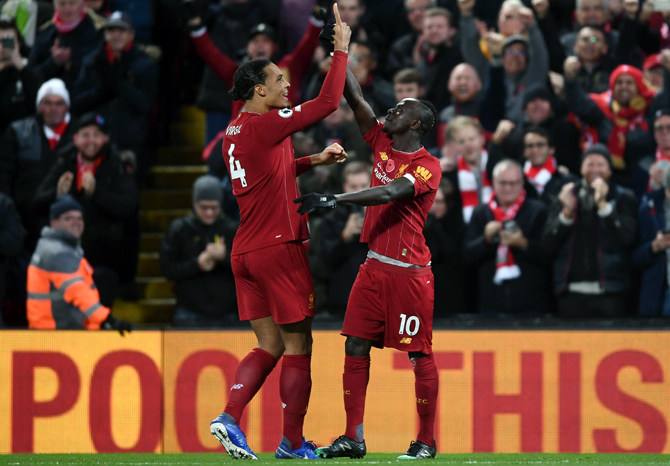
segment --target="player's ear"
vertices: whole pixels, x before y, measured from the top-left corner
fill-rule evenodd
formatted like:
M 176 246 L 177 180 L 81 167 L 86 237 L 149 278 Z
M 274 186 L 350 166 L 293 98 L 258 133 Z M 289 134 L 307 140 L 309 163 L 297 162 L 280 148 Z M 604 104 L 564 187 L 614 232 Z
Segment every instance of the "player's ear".
M 261 97 L 265 97 L 266 95 L 266 89 L 264 85 L 262 84 L 256 84 L 254 87 L 254 91 Z

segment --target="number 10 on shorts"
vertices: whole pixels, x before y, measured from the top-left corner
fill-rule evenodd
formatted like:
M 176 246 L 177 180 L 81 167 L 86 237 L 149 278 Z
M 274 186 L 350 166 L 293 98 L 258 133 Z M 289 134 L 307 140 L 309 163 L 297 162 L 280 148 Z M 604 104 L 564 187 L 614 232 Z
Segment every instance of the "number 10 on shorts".
M 399 332 L 400 335 L 406 334 L 411 336 L 416 335 L 419 330 L 420 324 L 419 318 L 416 316 L 411 316 L 408 318 L 406 314 L 401 314 L 400 317 L 401 320 Z

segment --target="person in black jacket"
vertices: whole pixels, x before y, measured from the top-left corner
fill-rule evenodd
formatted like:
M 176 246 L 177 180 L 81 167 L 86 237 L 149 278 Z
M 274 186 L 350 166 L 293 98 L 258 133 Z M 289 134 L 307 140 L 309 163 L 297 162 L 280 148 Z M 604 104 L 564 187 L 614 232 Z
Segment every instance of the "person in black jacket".
M 63 80 L 70 89 L 78 77 L 83 59 L 103 41 L 100 29 L 106 20 L 91 11 L 86 10 L 84 0 L 67 1 L 63 0 L 54 0 L 55 13 L 53 19 L 40 26 L 30 54 L 28 66 L 34 69 L 42 75 L 44 79 L 59 78 Z
M 135 34 L 130 17 L 125 13 L 115 10 L 108 19 L 104 27 L 104 42 L 92 52 L 84 58 L 80 73 L 72 91 L 72 112 L 78 115 L 94 110 L 105 118 L 110 138 L 119 150 L 131 150 L 136 154 L 141 176 L 145 171 L 145 144 L 148 131 L 148 119 L 153 108 L 157 93 L 158 67 L 157 62 L 142 49 L 135 44 Z
M 173 321 L 174 327 L 225 327 L 237 322 L 237 306 L 234 277 L 231 269 L 230 253 L 238 222 L 222 215 L 221 210 L 222 190 L 220 180 L 210 175 L 203 175 L 196 180 L 193 187 L 193 212 L 187 216 L 174 220 L 168 228 L 160 249 L 160 264 L 162 273 L 166 278 L 175 282 L 174 289 L 177 301 Z
M 324 215 L 320 228 L 320 254 L 321 258 L 330 271 L 330 276 L 328 289 L 327 308 L 330 313 L 339 317 L 343 317 L 346 309 L 350 291 L 356 277 L 360 265 L 364 263 L 367 256 L 368 248 L 366 244 L 360 242 L 360 234 L 362 229 L 365 207 L 347 205 L 339 209 L 335 209 Z M 354 192 L 371 187 L 371 168 L 368 163 L 352 161 L 345 165 L 344 174 L 343 192 Z
M 84 220 L 87 226 L 81 239 L 86 258 L 94 269 L 94 279 L 100 292 L 101 302 L 108 307 L 112 305 L 115 297 L 118 280 L 119 258 L 126 246 L 123 241 L 124 220 L 135 211 L 137 204 L 137 187 L 132 173 L 127 166 L 123 164 L 118 154 L 111 149 L 103 117 L 94 113 L 87 113 L 79 119 L 77 132 L 74 136 L 74 143 L 61 152 L 57 161 L 41 183 L 35 196 L 35 204 L 39 207 L 49 205 L 59 197 L 69 194 L 83 206 Z
M 21 251 L 23 244 L 23 230 L 20 218 L 13 202 L 11 198 L 4 194 L 0 193 L 0 311 L 2 310 L 2 305 L 8 285 L 7 279 L 10 262 L 10 258 L 18 255 Z M 0 329 L 4 327 L 2 316 L 0 312 Z
M 539 201 L 527 197 L 523 185 L 523 175 L 521 167 L 516 161 L 505 159 L 495 165 L 493 172 L 493 184 L 494 192 L 489 202 L 476 207 L 466 231 L 464 243 L 464 256 L 469 265 L 477 268 L 479 296 L 479 312 L 483 315 L 495 315 L 508 314 L 527 317 L 542 315 L 547 312 L 548 298 L 545 279 L 549 267 L 540 243 L 547 213 L 545 206 Z
M 558 315 L 562 317 L 612 317 L 628 315 L 628 294 L 631 287 L 631 255 L 637 232 L 637 201 L 632 191 L 616 185 L 612 180 L 612 162 L 607 146 L 597 143 L 583 153 L 580 182 L 564 184 L 557 199 L 550 207 L 543 237 L 544 248 L 554 261 L 554 293 L 558 300 Z
M 11 122 L 28 117 L 35 113 L 35 100 L 39 86 L 42 82 L 42 77 L 36 72 L 26 65 L 24 57 L 28 54 L 28 49 L 21 35 L 18 31 L 13 20 L 8 20 L 4 15 L 0 19 L 0 61 L 0 132 L 4 131 Z M 13 48 L 9 47 L 13 42 Z

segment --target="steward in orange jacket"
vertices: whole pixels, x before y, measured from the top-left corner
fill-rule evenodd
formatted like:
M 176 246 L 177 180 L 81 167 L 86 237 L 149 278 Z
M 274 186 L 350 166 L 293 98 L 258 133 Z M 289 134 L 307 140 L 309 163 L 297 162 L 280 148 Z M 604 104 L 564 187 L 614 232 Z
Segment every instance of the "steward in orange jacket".
M 28 268 L 27 289 L 27 317 L 30 329 L 115 329 L 121 332 L 130 330 L 130 324 L 112 317 L 109 309 L 101 304 L 98 291 L 93 280 L 93 269 L 85 258 L 80 243 L 80 239 L 84 226 L 81 205 L 69 195 L 58 199 L 51 207 L 51 227 L 44 227 L 39 241 Z

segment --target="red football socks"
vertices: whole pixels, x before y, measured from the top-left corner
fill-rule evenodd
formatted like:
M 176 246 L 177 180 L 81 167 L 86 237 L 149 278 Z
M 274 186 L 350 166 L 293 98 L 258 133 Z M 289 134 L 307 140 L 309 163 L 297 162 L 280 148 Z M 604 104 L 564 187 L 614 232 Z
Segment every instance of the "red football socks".
M 346 355 L 345 359 L 343 379 L 343 386 L 344 402 L 347 420 L 345 433 L 344 435 L 359 442 L 363 441 L 363 420 L 364 416 L 366 392 L 370 375 L 370 356 L 360 357 Z
M 283 435 L 291 444 L 291 448 L 295 450 L 301 446 L 303 441 L 303 424 L 309 401 L 312 383 L 311 378 L 311 355 L 306 353 L 301 355 L 284 355 L 280 377 L 280 398 L 284 407 L 284 414 Z
M 277 360 L 269 353 L 259 348 L 254 348 L 240 363 L 237 368 L 235 373 L 234 382 L 231 388 L 226 406 L 224 412 L 233 417 L 236 423 L 239 423 L 244 409 L 262 386 L 267 376 L 271 373 L 277 362 Z
M 431 355 L 417 359 L 412 361 L 413 368 L 415 375 L 415 390 L 417 406 L 417 411 L 419 418 L 419 431 L 416 439 L 430 446 L 434 446 L 434 426 L 436 414 L 439 383 L 439 378 L 433 355 Z

